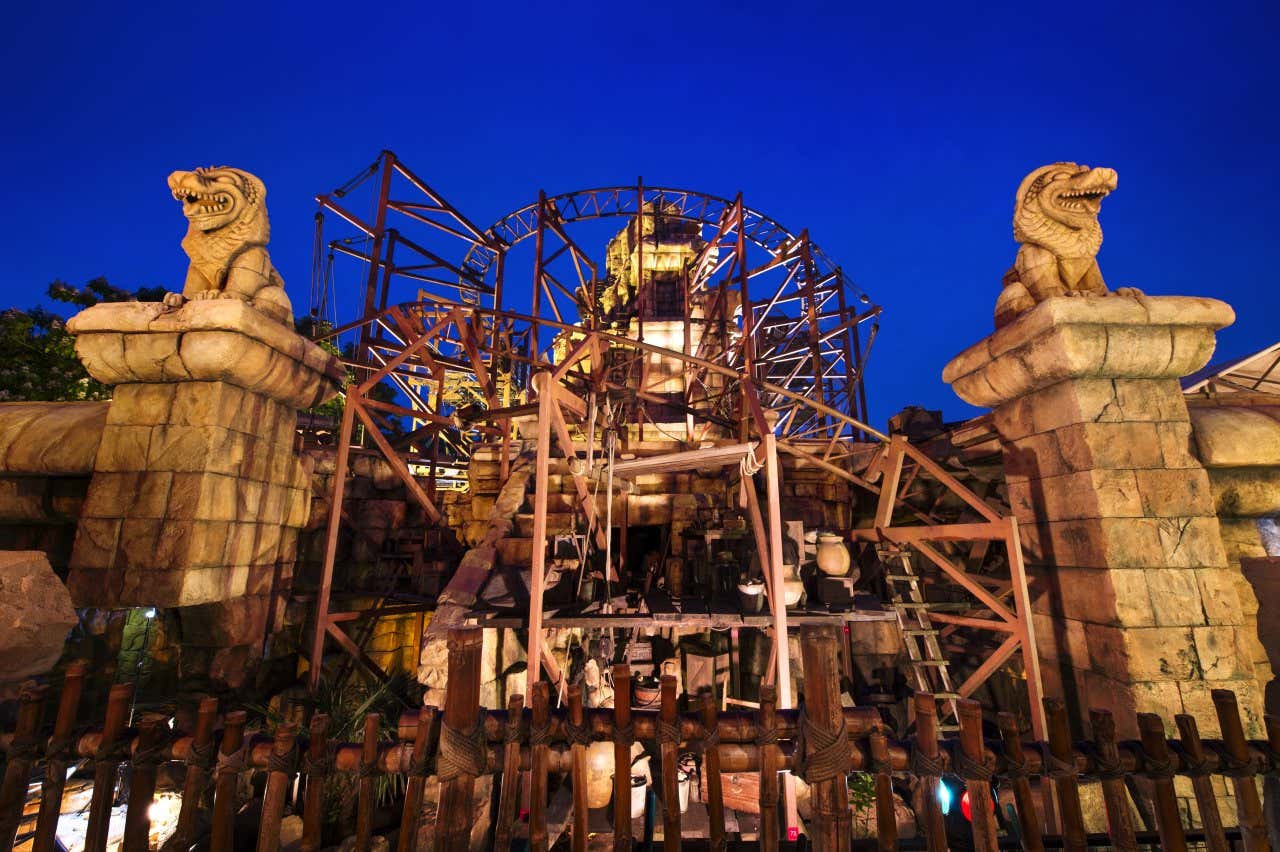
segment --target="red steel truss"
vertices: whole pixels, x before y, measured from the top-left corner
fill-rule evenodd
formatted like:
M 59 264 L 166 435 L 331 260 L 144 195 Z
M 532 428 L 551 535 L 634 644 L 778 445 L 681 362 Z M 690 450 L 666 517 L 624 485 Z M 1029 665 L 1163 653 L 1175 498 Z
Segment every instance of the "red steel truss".
M 529 617 L 529 660 L 542 660 L 542 597 L 547 541 L 547 476 L 554 453 L 568 458 L 588 537 L 603 549 L 591 463 L 603 457 L 605 424 L 683 421 L 674 452 L 636 461 L 632 473 L 737 465 L 745 482 L 763 478 L 765 500 L 744 484 L 742 497 L 768 583 L 778 589 L 783 568 L 778 454 L 791 454 L 857 486 L 875 508 L 855 515 L 855 545 L 908 550 L 967 608 L 949 617 L 945 630 L 966 632 L 988 657 L 956 690 L 965 697 L 1008 663 L 1020 659 L 1034 731 L 1044 737 L 1038 664 L 1017 527 L 1012 516 L 991 506 L 903 437 L 886 435 L 866 424 L 863 371 L 880 311 L 804 233 L 794 234 L 735 199 L 636 185 L 546 196 L 481 230 L 386 151 L 348 186 L 319 197 L 314 313 L 334 323 L 330 338 L 350 345 L 346 359 L 356 379 L 346 391 L 311 660 L 314 685 L 326 636 L 359 658 L 362 653 L 341 626 L 355 615 L 331 611 L 332 582 L 353 433 L 357 422 L 431 520 L 440 520 L 433 475 L 439 463 L 463 464 L 475 444 L 501 446 L 505 479 L 515 420 L 536 417 L 532 590 Z M 598 263 L 569 234 L 571 224 L 612 216 L 626 218 L 638 281 L 634 314 L 621 321 L 599 295 L 607 282 Z M 647 304 L 661 295 L 643 260 L 663 222 L 689 226 L 691 251 L 680 268 L 682 339 L 659 336 Z M 532 236 L 532 273 L 510 280 L 516 247 Z M 791 706 L 787 653 L 776 654 L 780 706 Z M 775 636 L 787 635 L 787 613 L 779 595 L 770 595 Z M 373 190 L 372 212 L 361 219 L 350 200 L 359 187 Z M 409 419 L 413 431 L 397 431 L 387 415 Z M 340 258 L 357 261 L 353 279 L 337 267 Z M 372 391 L 389 383 L 396 390 L 393 402 Z M 325 232 L 327 218 L 342 221 L 341 235 Z M 412 466 L 427 464 L 431 473 L 423 484 Z M 678 394 L 669 391 L 672 374 L 682 377 Z M 530 687 L 544 666 L 529 665 Z M 465 406 L 456 394 L 462 386 L 470 389 Z M 516 279 L 533 283 L 517 296 Z

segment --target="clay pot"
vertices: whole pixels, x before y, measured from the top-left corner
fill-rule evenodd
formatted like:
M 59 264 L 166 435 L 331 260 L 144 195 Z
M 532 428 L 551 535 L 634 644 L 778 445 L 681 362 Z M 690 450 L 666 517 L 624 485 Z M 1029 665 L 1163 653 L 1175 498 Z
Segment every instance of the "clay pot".
M 820 571 L 829 576 L 840 577 L 847 575 L 851 564 L 851 558 L 848 550 L 840 536 L 835 534 L 827 533 L 818 535 L 817 543 L 816 562 Z
M 660 698 L 660 683 L 656 677 L 642 675 L 633 679 L 632 686 L 632 706 L 643 708 L 653 706 Z
M 587 803 L 589 808 L 603 808 L 610 802 L 613 789 L 614 761 L 614 745 L 609 742 L 596 742 L 588 746 L 586 755 Z
M 754 614 L 759 613 L 763 610 L 764 594 L 764 584 L 758 580 L 745 583 L 740 583 L 737 588 L 739 593 L 742 612 L 746 614 Z
M 783 564 L 784 571 L 783 592 L 784 604 L 788 609 L 797 606 L 800 602 L 804 593 L 804 584 L 797 571 L 798 566 L 793 564 L 789 565 Z

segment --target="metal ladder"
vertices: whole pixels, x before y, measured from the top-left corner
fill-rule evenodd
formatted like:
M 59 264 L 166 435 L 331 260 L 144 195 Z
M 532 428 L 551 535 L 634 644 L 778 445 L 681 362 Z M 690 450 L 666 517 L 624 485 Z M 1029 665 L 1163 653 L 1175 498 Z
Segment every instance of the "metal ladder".
M 921 578 L 915 573 L 910 553 L 904 549 L 882 546 L 877 549 L 880 560 L 885 566 L 885 578 L 891 605 L 894 609 L 908 658 L 916 690 L 932 693 L 941 704 L 938 729 L 943 732 L 958 731 L 957 700 L 961 697 L 953 688 L 948 662 L 942 653 L 938 640 L 939 630 L 933 626 L 929 610 L 938 606 L 925 601 L 921 586 Z

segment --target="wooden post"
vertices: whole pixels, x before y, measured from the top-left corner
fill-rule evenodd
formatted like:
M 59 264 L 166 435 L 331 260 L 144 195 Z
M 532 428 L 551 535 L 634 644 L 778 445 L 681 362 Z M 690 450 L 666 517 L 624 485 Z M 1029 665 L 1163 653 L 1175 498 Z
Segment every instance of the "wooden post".
M 38 735 L 47 687 L 28 680 L 22 685 L 19 698 L 20 702 L 14 735 L 0 791 L 0 846 L 11 849 L 21 821 L 32 765 L 39 753 Z
M 213 732 L 217 714 L 218 702 L 216 698 L 206 697 L 199 703 L 196 722 L 190 747 L 186 760 L 186 772 L 178 821 L 173 833 L 163 846 L 163 850 L 188 850 L 194 841 L 202 795 L 210 775 L 214 756 Z
M 1021 741 L 1021 736 L 1015 716 L 1011 713 L 1001 712 L 996 719 L 1002 737 L 1004 761 L 1013 779 L 1012 785 L 1023 845 L 1026 852 L 1043 852 L 1043 831 L 1030 782 L 1026 774 L 1026 760 Z
M 102 738 L 95 756 L 94 783 L 91 797 L 84 852 L 104 852 L 108 838 L 110 813 L 114 799 L 116 777 L 121 758 L 117 743 L 127 721 L 134 688 L 132 683 L 114 684 L 109 691 Z
M 586 852 L 587 844 L 587 819 L 588 815 L 587 790 L 586 744 L 571 739 L 571 784 L 573 801 L 572 828 L 571 840 L 573 852 Z M 571 725 L 580 730 L 584 723 L 581 686 L 575 683 L 568 687 L 568 700 Z
M 916 692 L 914 696 L 914 706 L 916 722 L 916 748 L 923 762 L 937 767 L 939 771 L 924 773 L 920 767 L 913 767 L 921 789 L 919 805 L 924 811 L 921 826 L 925 834 L 929 852 L 944 852 L 948 848 L 944 818 L 938 797 L 941 769 L 937 733 L 937 701 L 930 693 Z
M 1107 815 L 1107 822 L 1113 847 L 1121 852 L 1137 852 L 1137 844 L 1133 819 L 1124 777 L 1104 777 L 1101 783 Z M 1116 732 L 1114 718 L 1109 710 L 1090 710 L 1090 719 L 1098 762 L 1117 772 L 1121 770 L 1120 759 L 1116 741 Z
M 538 394 L 538 413 L 535 461 L 535 489 L 533 511 L 530 595 L 527 650 L 527 675 L 526 694 L 534 696 L 534 684 L 541 679 L 542 624 L 545 587 L 547 536 L 547 514 L 551 431 L 555 394 L 548 374 L 544 372 L 535 375 L 532 380 Z
M 435 707 L 425 706 L 419 709 L 412 760 L 406 787 L 405 800 L 396 852 L 413 852 L 417 847 L 417 835 L 426 781 L 431 772 L 431 758 L 438 739 L 438 713 Z
M 1187 848 L 1173 782 L 1173 769 L 1166 739 L 1164 724 L 1158 714 L 1138 713 L 1137 720 L 1144 753 L 1144 769 L 1153 782 L 1155 797 L 1156 817 L 1162 851 L 1167 852 L 1184 852 Z
M 816 849 L 849 849 L 851 837 L 851 816 L 848 799 L 846 775 L 850 768 L 851 756 L 840 697 L 837 627 L 805 627 L 802 633 L 801 642 L 805 682 L 805 767 L 805 779 L 809 786 L 812 812 L 812 841 Z M 779 649 L 779 656 L 786 656 L 785 645 Z
M 150 820 L 149 810 L 154 798 L 158 765 L 161 759 L 157 751 L 167 724 L 167 719 L 151 715 L 140 723 L 138 736 L 134 743 L 130 761 L 131 767 L 128 801 L 121 852 L 146 852 L 149 848 Z
M 32 852 L 55 852 L 56 827 L 60 813 L 69 759 L 74 757 L 72 733 L 76 720 L 86 667 L 84 661 L 73 661 L 67 666 L 52 736 L 48 745 L 46 770 L 42 786 L 40 805 Z
M 773 619 L 779 708 L 788 709 L 794 706 L 791 691 L 787 616 L 783 592 L 780 478 L 776 437 L 771 433 L 761 436 L 766 455 L 765 464 L 767 492 L 771 582 L 770 587 L 773 593 Z M 783 794 L 789 840 L 795 840 L 798 833 L 798 815 L 796 809 L 794 777 L 788 774 L 783 777 Z
M 219 758 L 215 773 L 215 788 L 210 847 L 212 852 L 231 852 L 234 848 L 234 826 L 237 807 L 237 794 L 238 778 L 244 764 L 243 752 L 245 727 L 247 718 L 245 712 L 239 710 L 228 712 L 224 718 L 224 730 L 219 749 Z
M 439 852 L 461 852 L 470 848 L 470 836 L 474 820 L 473 805 L 475 777 L 483 767 L 475 767 L 475 737 L 484 735 L 478 725 L 482 638 L 482 631 L 477 628 L 452 628 L 448 637 L 448 688 L 446 693 L 437 776 L 440 780 L 440 793 L 435 848 Z
M 279 849 L 281 824 L 285 802 L 296 767 L 296 727 L 290 724 L 282 724 L 276 728 L 264 793 L 256 848 L 258 852 L 272 852 Z
M 1204 833 L 1206 848 L 1211 852 L 1228 852 L 1229 848 L 1225 835 L 1217 800 L 1210 778 L 1207 774 L 1193 774 L 1191 780 Z M 1202 764 L 1205 759 L 1205 751 L 1198 730 L 1195 718 L 1187 714 L 1176 714 L 1175 718 L 1184 754 L 1192 764 Z
M 325 781 L 332 768 L 327 761 L 327 734 L 330 718 L 325 714 L 315 714 L 310 721 L 303 813 L 303 831 L 300 845 L 302 852 L 317 852 L 321 848 Z
M 974 847 L 981 852 L 995 852 L 998 848 L 992 793 L 989 781 L 976 767 L 985 765 L 985 752 L 982 729 L 982 710 L 979 702 L 968 699 L 961 699 L 956 702 L 958 719 L 960 726 L 960 746 L 967 761 L 974 766 L 969 772 L 963 772 L 970 803 L 971 825 Z
M 875 775 L 875 800 L 878 848 L 884 852 L 897 849 L 898 835 L 887 740 L 883 730 L 877 728 L 869 737 L 870 756 Z
M 664 849 L 668 852 L 678 852 L 681 845 L 681 816 L 678 792 L 677 772 L 679 756 L 679 722 L 676 703 L 676 680 L 674 675 L 662 675 L 660 683 L 660 711 L 658 733 L 660 752 L 662 782 Z
M 494 850 L 509 850 L 521 783 L 520 770 L 520 733 L 522 722 L 524 700 L 522 695 L 517 694 L 510 697 L 507 710 L 507 728 L 503 750 L 502 773 L 498 808 L 494 831 Z M 407 847 L 401 852 L 411 852 Z
M 633 843 L 631 817 L 631 752 L 632 748 L 631 671 L 627 664 L 620 663 L 613 666 L 614 698 L 614 759 L 615 765 L 614 788 L 614 852 L 626 852 L 631 849 Z
M 777 742 L 776 687 L 772 685 L 762 685 L 759 692 L 760 706 L 757 716 L 757 743 L 760 750 L 759 789 L 760 813 L 760 829 L 759 842 L 763 852 L 777 852 L 779 837 L 778 815 L 779 793 L 779 775 L 782 765 L 782 757 Z
M 378 738 L 381 716 L 375 713 L 368 713 L 364 720 L 361 757 L 359 772 L 356 833 L 355 848 L 356 852 L 367 852 L 372 836 L 373 811 L 375 803 L 375 778 L 377 770 Z
M 1064 849 L 1081 852 L 1087 849 L 1087 844 L 1077 782 L 1075 756 L 1069 731 L 1065 702 L 1056 698 L 1045 698 L 1044 702 L 1050 754 L 1062 770 L 1053 780 L 1063 824 L 1063 839 Z
M 719 715 L 713 686 L 703 689 L 701 700 L 702 722 L 709 738 L 704 751 L 704 771 L 707 776 L 708 800 L 706 804 L 708 812 L 711 846 L 713 850 L 724 850 L 726 846 L 724 812 L 720 756 L 719 751 Z
M 308 681 L 309 689 L 314 695 L 319 685 L 323 667 L 324 642 L 329 626 L 329 610 L 332 581 L 339 540 L 351 440 L 356 408 L 355 393 L 348 393 L 342 416 L 336 453 L 334 480 L 326 531 L 324 560 L 322 566 L 321 586 L 316 605 L 316 615 L 309 662 Z M 362 339 L 368 332 L 363 327 L 361 331 Z
M 1251 771 L 1246 774 L 1243 769 L 1249 763 L 1251 756 L 1245 739 L 1235 694 L 1229 690 L 1213 690 L 1211 695 L 1219 721 L 1223 742 L 1232 762 L 1243 770 L 1231 776 L 1237 803 L 1239 823 L 1246 852 L 1268 849 L 1269 845 L 1258 794 L 1255 774 Z
M 547 778 L 549 758 L 549 687 L 546 681 L 539 681 L 533 684 L 530 741 L 531 754 L 530 761 L 529 830 L 531 852 L 546 852 L 549 843 L 547 829 Z

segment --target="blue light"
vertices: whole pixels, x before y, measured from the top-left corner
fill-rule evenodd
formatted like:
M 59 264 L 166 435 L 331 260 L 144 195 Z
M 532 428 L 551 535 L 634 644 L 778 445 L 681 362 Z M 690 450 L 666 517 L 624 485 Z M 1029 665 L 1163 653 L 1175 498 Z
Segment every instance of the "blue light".
M 945 782 L 940 781 L 937 788 L 937 794 L 941 810 L 944 815 L 948 814 L 954 798 L 954 793 Z

